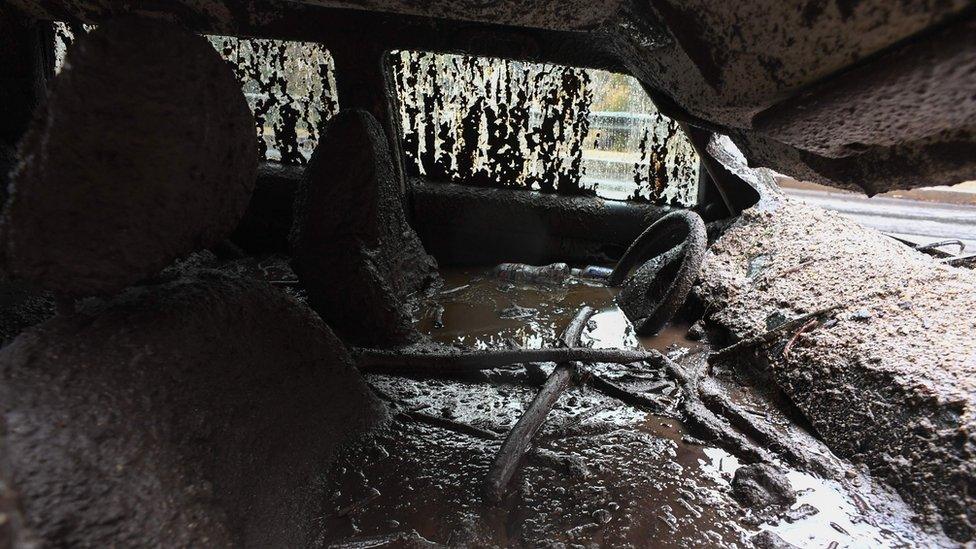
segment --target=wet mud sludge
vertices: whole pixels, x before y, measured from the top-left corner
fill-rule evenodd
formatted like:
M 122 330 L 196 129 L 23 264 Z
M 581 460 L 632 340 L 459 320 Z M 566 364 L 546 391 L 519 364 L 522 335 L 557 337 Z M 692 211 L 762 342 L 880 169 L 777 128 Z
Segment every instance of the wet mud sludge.
M 952 190 L 925 188 L 914 201 L 976 189 L 976 18 L 967 2 L 776 2 L 349 0 L 122 2 L 111 0 L 0 0 L 0 549 L 99 547 L 423 548 L 484 547 L 952 548 L 973 546 L 976 535 L 976 264 L 971 234 L 884 234 L 786 197 L 816 182 L 873 193 L 969 181 Z M 950 207 L 912 207 L 913 227 L 976 227 L 976 198 L 956 198 Z
M 805 444 L 842 472 L 834 478 L 799 468 L 776 456 L 761 466 L 774 471 L 792 498 L 769 505 L 736 496 L 745 463 L 683 420 L 679 384 L 663 371 L 638 364 L 618 365 L 597 364 L 584 367 L 617 385 L 653 404 L 653 411 L 626 403 L 582 383 L 561 394 L 505 494 L 497 503 L 482 498 L 482 484 L 503 441 L 538 389 L 530 370 L 486 370 L 476 377 L 454 379 L 368 375 L 366 380 L 395 409 L 393 421 L 346 456 L 332 472 L 335 483 L 326 545 L 345 548 L 410 534 L 446 546 L 486 546 L 589 545 L 685 547 L 691 545 L 731 547 L 779 541 L 800 545 L 896 547 L 907 545 L 951 546 L 949 540 L 912 522 L 914 513 L 891 490 L 875 483 L 855 465 L 841 460 L 807 433 Z M 699 360 L 714 344 L 688 339 L 689 323 L 675 322 L 654 337 L 639 337 L 614 300 L 616 290 L 579 280 L 560 286 L 512 283 L 489 276 L 487 268 L 445 271 L 445 288 L 418 313 L 417 329 L 439 343 L 480 349 L 544 347 L 553 342 L 581 305 L 596 309 L 580 339 L 594 348 L 639 347 L 658 350 L 682 364 Z M 795 437 L 796 418 L 780 410 L 762 391 L 751 388 L 729 371 L 716 379 L 724 395 L 774 428 Z M 555 365 L 539 364 L 543 380 Z

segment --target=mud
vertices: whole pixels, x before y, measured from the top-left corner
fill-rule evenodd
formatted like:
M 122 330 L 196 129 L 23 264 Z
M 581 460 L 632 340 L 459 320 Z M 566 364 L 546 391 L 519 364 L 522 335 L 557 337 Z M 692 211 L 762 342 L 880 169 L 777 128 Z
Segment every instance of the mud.
M 523 463 L 501 505 L 487 505 L 480 496 L 487 471 L 504 437 L 537 391 L 523 382 L 433 380 L 369 375 L 369 383 L 403 410 L 440 418 L 435 426 L 401 413 L 387 428 L 342 459 L 330 476 L 337 487 L 330 500 L 321 543 L 340 547 L 415 534 L 430 542 L 451 546 L 526 546 L 591 545 L 676 547 L 699 546 L 720 547 L 749 546 L 752 535 L 767 531 L 800 546 L 852 545 L 890 547 L 905 545 L 948 546 L 949 542 L 912 524 L 912 513 L 892 494 L 851 468 L 855 482 L 828 480 L 780 464 L 797 495 L 797 503 L 764 516 L 743 508 L 732 497 L 731 481 L 740 461 L 723 451 L 699 440 L 677 416 L 678 387 L 662 372 L 651 369 L 595 365 L 600 374 L 662 403 L 660 416 L 639 410 L 586 387 L 570 388 L 558 401 L 537 436 L 536 450 L 548 456 L 547 462 L 530 458 Z M 515 285 L 483 277 L 484 269 L 448 270 L 440 296 L 419 313 L 418 328 L 438 342 L 481 348 L 509 346 L 538 347 L 551 344 L 583 303 L 599 310 L 584 332 L 583 341 L 597 347 L 655 347 L 680 360 L 704 349 L 707 344 L 686 339 L 687 324 L 672 324 L 656 338 L 636 338 L 631 324 L 613 302 L 614 291 L 601 286 L 576 284 L 560 287 Z M 778 422 L 790 421 L 754 391 L 734 385 L 749 394 L 748 406 Z M 469 426 L 474 429 L 452 430 L 451 423 Z
M 0 282 L 0 347 L 7 345 L 25 329 L 48 319 L 56 313 L 56 305 L 55 298 L 49 294 L 34 291 L 22 284 L 7 282 Z
M 293 268 L 308 292 L 309 303 L 344 339 L 360 345 L 385 346 L 407 343 L 416 339 L 407 308 L 411 300 L 440 283 L 434 259 L 427 254 L 413 229 L 407 224 L 401 200 L 400 187 L 382 128 L 366 111 L 348 110 L 333 116 L 305 172 L 296 197 L 294 226 L 290 239 L 294 255 Z
M 757 509 L 763 509 L 772 506 L 790 506 L 796 502 L 796 494 L 785 475 L 773 466 L 759 463 L 740 467 L 736 472 L 732 481 L 733 496 L 744 505 Z
M 205 39 L 173 25 L 151 20 L 125 19 L 106 23 L 79 39 L 70 51 L 65 67 L 52 83 L 46 100 L 37 111 L 18 151 L 21 163 L 11 177 L 10 194 L 0 218 L 4 270 L 10 275 L 45 290 L 75 296 L 111 294 L 152 275 L 177 258 L 195 250 L 215 245 L 229 235 L 245 210 L 254 182 L 257 160 L 252 117 L 230 69 Z
M 375 51 L 408 50 L 457 52 L 611 70 L 632 74 L 646 87 L 664 115 L 733 137 L 754 164 L 840 187 L 858 187 L 870 194 L 892 189 L 951 183 L 974 178 L 974 138 L 971 70 L 953 70 L 970 64 L 974 47 L 971 3 L 964 0 L 903 2 L 876 0 L 807 2 L 801 7 L 770 1 L 728 4 L 660 0 L 638 5 L 619 2 L 584 7 L 581 2 L 490 3 L 450 0 L 430 4 L 396 1 L 349 2 L 308 0 L 262 5 L 215 0 L 178 2 L 174 5 L 129 6 L 110 0 L 17 0 L 12 3 L 41 19 L 100 23 L 124 13 L 165 16 L 203 32 L 296 39 L 329 44 L 361 43 L 365 35 Z
M 559 261 L 604 262 L 619 256 L 636 237 L 653 221 L 668 212 L 667 208 L 651 204 L 611 201 L 582 196 L 562 197 L 536 192 L 431 183 L 419 178 L 411 178 L 410 183 L 412 191 L 412 217 L 425 244 L 442 263 L 449 265 L 482 265 L 503 259 L 534 264 L 545 264 Z
M 946 534 L 959 541 L 971 540 L 976 522 L 976 421 L 974 415 L 976 348 L 974 310 L 976 306 L 976 275 L 971 271 L 944 266 L 932 258 L 831 213 L 781 198 L 763 210 L 750 210 L 708 251 L 698 295 L 709 309 L 709 320 L 740 338 L 754 336 L 800 314 L 839 304 L 842 308 L 799 333 L 785 334 L 756 353 L 773 379 L 811 423 L 813 428 L 838 454 L 868 466 L 874 474 L 892 484 L 915 508 L 941 522 Z
M 0 504 L 6 508 L 10 489 L 18 496 L 25 524 L 46 546 L 309 546 L 317 534 L 325 488 L 320 475 L 329 469 L 339 447 L 354 440 L 383 415 L 353 367 L 343 345 L 312 311 L 265 282 L 205 269 L 159 285 L 134 288 L 109 301 L 87 300 L 76 313 L 62 314 L 22 334 L 0 353 L 0 404 L 4 443 L 0 450 Z M 16 514 L 0 526 L 16 525 Z

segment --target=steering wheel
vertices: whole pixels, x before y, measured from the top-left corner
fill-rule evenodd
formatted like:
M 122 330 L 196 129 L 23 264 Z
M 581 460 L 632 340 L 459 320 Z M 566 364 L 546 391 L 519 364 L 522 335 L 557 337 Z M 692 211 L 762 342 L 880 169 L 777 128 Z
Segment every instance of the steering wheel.
M 707 243 L 707 236 L 704 222 L 698 214 L 691 211 L 683 210 L 670 213 L 657 220 L 635 239 L 618 262 L 607 281 L 609 287 L 622 287 L 616 301 L 632 321 L 638 336 L 655 335 L 672 319 L 686 300 L 701 266 Z M 673 239 L 677 231 L 684 234 L 684 242 L 660 254 L 660 249 L 668 244 L 668 239 Z

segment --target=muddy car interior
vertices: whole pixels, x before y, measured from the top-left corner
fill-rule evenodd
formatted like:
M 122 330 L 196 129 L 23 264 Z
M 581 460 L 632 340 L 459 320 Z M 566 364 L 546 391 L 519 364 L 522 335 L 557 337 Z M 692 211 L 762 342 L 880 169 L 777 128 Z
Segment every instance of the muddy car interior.
M 964 547 L 976 543 L 976 23 L 975 7 L 965 0 L 837 0 L 710 2 L 691 0 L 172 0 L 0 0 L 0 547 Z

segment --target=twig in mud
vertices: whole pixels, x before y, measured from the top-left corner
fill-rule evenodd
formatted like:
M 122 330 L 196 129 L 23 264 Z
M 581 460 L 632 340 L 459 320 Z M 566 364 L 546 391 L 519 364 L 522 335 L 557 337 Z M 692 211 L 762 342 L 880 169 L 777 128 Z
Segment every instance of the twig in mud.
M 276 286 L 296 286 L 302 283 L 297 279 L 276 279 L 274 280 L 267 280 L 268 284 Z
M 378 547 L 391 547 L 398 546 L 403 547 L 407 546 L 412 547 L 442 547 L 428 540 L 414 530 L 409 532 L 404 531 L 374 536 L 358 537 L 350 538 L 329 543 L 327 549 L 366 549 Z
M 552 434 L 552 438 L 560 438 L 561 435 L 574 427 L 589 419 L 594 417 L 601 412 L 610 408 L 611 408 L 611 404 L 606 403 L 594 406 L 589 408 L 569 419 L 559 426 Z
M 976 254 L 971 255 L 952 257 L 941 260 L 944 264 L 955 267 L 967 267 L 967 268 L 976 266 Z
M 546 417 L 561 394 L 572 384 L 576 371 L 576 366 L 570 362 L 560 362 L 553 371 L 528 407 L 508 434 L 489 470 L 485 483 L 483 496 L 489 501 L 496 503 L 501 502 L 507 487 L 517 468 L 520 461 L 530 446 L 532 438 L 542 425 Z M 596 312 L 592 307 L 584 306 L 575 315 L 565 330 L 561 338 L 563 345 L 572 346 L 577 345 L 588 320 Z
M 382 495 L 376 488 L 370 488 L 368 494 L 364 497 L 338 510 L 337 511 L 334 516 L 339 517 L 343 517 L 352 513 L 373 501 Z
M 499 441 L 501 437 L 495 433 L 472 425 L 417 411 L 400 410 L 395 414 L 396 418 L 403 420 L 427 425 L 474 437 L 478 439 L 492 442 Z M 580 459 L 534 448 L 528 451 L 527 456 L 530 462 L 535 465 L 563 471 L 569 474 L 585 477 L 589 475 L 589 471 Z
M 768 452 L 752 443 L 749 439 L 733 429 L 731 425 L 711 411 L 701 400 L 699 390 L 701 379 L 708 365 L 703 362 L 693 371 L 687 370 L 668 358 L 663 356 L 665 370 L 671 378 L 675 380 L 682 392 L 682 398 L 680 406 L 685 422 L 707 437 L 707 440 L 720 446 L 733 455 L 747 463 L 772 461 Z
M 432 426 L 442 428 L 464 434 L 484 440 L 489 440 L 494 441 L 499 439 L 499 435 L 493 432 L 468 424 L 456 421 L 446 418 L 417 411 L 400 410 L 394 415 L 396 417 L 419 423 L 423 423 Z
M 816 319 L 842 308 L 843 306 L 838 304 L 796 317 L 758 336 L 742 340 L 734 344 L 724 348 L 712 354 L 708 358 L 708 364 L 713 364 L 726 359 L 747 349 L 763 345 L 773 340 L 783 332 L 796 329 L 813 319 Z
M 811 319 L 798 329 L 784 347 L 782 354 L 783 358 L 788 358 L 790 351 L 798 339 L 800 335 L 808 331 L 819 324 L 819 320 L 815 318 Z
M 780 455 L 788 462 L 795 466 L 801 467 L 828 478 L 838 478 L 843 472 L 815 453 L 802 450 L 788 434 L 782 433 L 770 425 L 752 416 L 753 411 L 744 408 L 736 403 L 711 382 L 703 381 L 698 389 L 702 403 L 713 412 L 727 419 L 730 423 L 753 439 Z
M 655 413 L 662 413 L 666 408 L 658 401 L 649 397 L 630 391 L 599 376 L 594 374 L 589 374 L 586 379 L 586 383 L 596 390 L 610 397 L 629 405 Z
M 914 246 L 915 251 L 923 252 L 940 248 L 951 245 L 958 247 L 959 251 L 956 253 L 961 253 L 966 249 L 966 244 L 960 240 L 956 239 L 948 239 L 927 244 Z
M 447 352 L 423 353 L 361 348 L 352 351 L 357 367 L 364 372 L 389 373 L 424 373 L 432 375 L 454 374 L 534 362 L 600 362 L 625 364 L 644 361 L 657 361 L 661 355 L 656 351 L 648 351 L 628 349 L 594 349 L 586 347 L 567 347 L 567 348 L 476 350 L 460 352 Z

